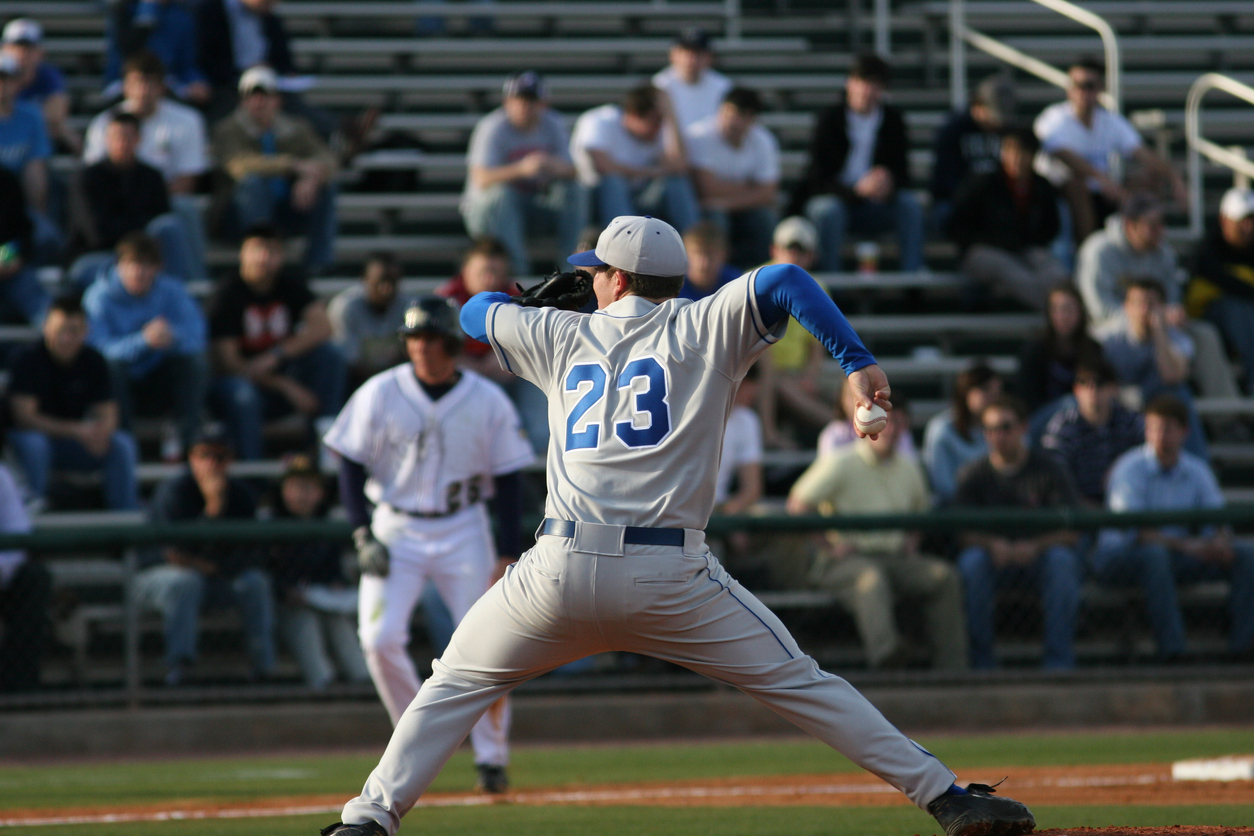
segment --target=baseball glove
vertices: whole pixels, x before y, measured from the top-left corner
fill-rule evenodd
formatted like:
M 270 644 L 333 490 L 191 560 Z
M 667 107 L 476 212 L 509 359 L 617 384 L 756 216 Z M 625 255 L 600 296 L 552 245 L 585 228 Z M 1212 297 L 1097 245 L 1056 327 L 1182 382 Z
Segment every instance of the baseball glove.
M 592 276 L 585 271 L 578 270 L 571 272 L 554 272 L 532 287 L 524 290 L 519 284 L 520 294 L 510 299 L 514 304 L 530 307 L 553 307 L 570 311 L 578 311 L 588 303 L 593 294 Z
M 362 526 L 353 531 L 353 540 L 357 553 L 359 570 L 365 575 L 371 575 L 385 578 L 389 573 L 390 556 L 387 547 L 373 536 L 369 526 Z

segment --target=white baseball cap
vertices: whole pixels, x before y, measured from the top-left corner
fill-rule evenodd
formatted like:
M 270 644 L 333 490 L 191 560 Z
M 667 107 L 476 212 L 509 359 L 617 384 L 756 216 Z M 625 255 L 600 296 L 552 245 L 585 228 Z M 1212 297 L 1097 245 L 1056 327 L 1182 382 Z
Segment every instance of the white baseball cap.
M 18 18 L 10 21 L 5 25 L 0 40 L 6 44 L 25 44 L 38 45 L 43 41 L 43 32 L 41 27 L 35 20 L 28 18 Z
M 1254 192 L 1246 189 L 1232 188 L 1225 193 L 1220 204 L 1220 216 L 1233 220 L 1239 220 L 1254 214 Z
M 619 216 L 612 220 L 600 235 L 595 249 L 574 254 L 567 259 L 573 266 L 596 267 L 609 265 L 627 272 L 650 276 L 671 277 L 686 274 L 688 260 L 681 236 L 670 224 L 650 216 Z
M 238 89 L 242 95 L 246 95 L 256 90 L 262 90 L 273 93 L 278 91 L 278 79 L 274 69 L 264 65 L 257 65 L 246 70 L 240 77 Z
M 772 242 L 775 246 L 781 248 L 796 247 L 806 252 L 815 252 L 818 247 L 818 233 L 813 223 L 804 217 L 794 215 L 785 219 L 778 224 L 774 230 Z

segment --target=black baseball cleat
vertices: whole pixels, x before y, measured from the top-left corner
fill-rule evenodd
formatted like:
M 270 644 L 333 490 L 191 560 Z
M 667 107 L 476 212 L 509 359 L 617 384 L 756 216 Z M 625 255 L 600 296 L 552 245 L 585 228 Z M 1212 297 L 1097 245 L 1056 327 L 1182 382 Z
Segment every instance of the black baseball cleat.
M 345 824 L 337 822 L 321 830 L 319 836 L 387 836 L 386 830 L 376 822 L 371 821 L 360 824 Z
M 972 783 L 968 785 L 964 794 L 946 793 L 933 800 L 928 806 L 927 811 L 936 818 L 948 836 L 1020 836 L 1031 833 L 1035 827 L 1034 817 L 1025 805 L 1012 799 L 995 797 L 993 786 Z
M 497 765 L 477 764 L 478 776 L 475 789 L 479 792 L 490 794 L 502 794 L 507 791 L 509 784 L 505 767 Z

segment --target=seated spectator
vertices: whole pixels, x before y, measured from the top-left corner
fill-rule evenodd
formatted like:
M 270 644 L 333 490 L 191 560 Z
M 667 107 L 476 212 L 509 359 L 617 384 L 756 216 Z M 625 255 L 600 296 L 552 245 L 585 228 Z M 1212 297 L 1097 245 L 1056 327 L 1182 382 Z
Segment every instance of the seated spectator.
M 937 503 L 941 505 L 948 504 L 955 496 L 958 472 L 965 464 L 987 454 L 987 445 L 982 430 L 981 415 L 987 403 L 1002 395 L 1003 381 L 984 361 L 977 361 L 957 376 L 949 409 L 932 417 L 925 427 L 922 457 Z
M 964 547 L 958 561 L 966 596 L 972 666 L 978 669 L 995 668 L 994 643 L 995 590 L 999 587 L 1032 584 L 1040 590 L 1044 625 L 1043 668 L 1064 670 L 1074 666 L 1073 642 L 1082 576 L 1075 532 L 1057 531 L 1024 535 L 1011 530 L 970 532 L 963 535 Z M 1022 403 L 1006 395 L 990 401 L 982 412 L 981 425 L 988 442 L 988 454 L 969 463 L 959 474 L 954 506 L 969 508 L 1054 508 L 1078 505 L 1078 495 L 1065 470 L 1049 454 L 1026 446 L 1027 415 Z
M 31 261 L 37 265 L 61 260 L 63 242 L 61 230 L 49 214 L 49 174 L 47 164 L 53 150 L 42 113 L 37 105 L 19 99 L 21 65 L 16 58 L 0 49 L 0 164 L 19 177 L 25 195 L 27 209 L 33 224 Z
M 1167 306 L 1163 309 L 1168 324 L 1186 332 L 1194 343 L 1195 355 L 1192 365 L 1192 376 L 1202 396 L 1220 398 L 1239 398 L 1239 390 L 1227 358 L 1218 328 L 1210 322 L 1190 319 L 1182 304 L 1184 272 L 1177 266 L 1174 251 L 1164 237 L 1163 208 L 1157 200 L 1141 193 L 1129 195 L 1120 213 L 1108 219 L 1105 228 L 1091 235 L 1080 249 L 1075 280 L 1084 298 L 1093 330 L 1098 333 L 1116 327 L 1111 321 L 1122 317 L 1122 302 L 1127 280 L 1132 277 L 1153 279 L 1161 285 Z M 1225 429 L 1221 423 L 1213 428 Z
M 160 242 L 164 261 L 170 274 L 184 281 L 202 278 L 206 273 L 204 263 L 193 263 L 189 232 L 184 220 L 170 212 L 169 192 L 161 172 L 139 160 L 137 154 L 140 138 L 139 119 L 131 113 L 117 111 L 111 117 L 105 135 L 106 157 L 82 170 L 75 187 L 75 237 L 80 246 L 89 252 L 77 260 L 70 270 L 71 281 L 80 288 L 88 284 L 113 260 L 111 250 L 129 233 L 144 231 Z
M 197 105 L 207 104 L 212 91 L 198 65 L 196 23 L 191 5 L 179 0 L 118 0 L 111 5 L 106 31 L 107 39 L 107 55 L 104 76 L 106 96 L 116 95 L 122 84 L 125 63 L 138 53 L 147 52 L 155 56 L 168 70 L 169 87 L 178 98 Z M 160 82 L 167 83 L 164 74 Z
M 570 154 L 570 138 L 560 116 L 549 107 L 546 84 L 535 71 L 511 75 L 504 84 L 502 105 L 482 118 L 472 131 L 467 156 L 467 178 L 460 210 L 468 232 L 473 238 L 488 237 L 498 240 L 510 251 L 513 272 L 520 276 L 532 274 L 526 239 L 536 232 L 556 232 L 559 262 L 571 251 L 585 223 L 585 201 Z
M 1145 591 L 1146 608 L 1161 658 L 1168 661 L 1186 653 L 1185 631 L 1177 595 L 1176 585 L 1223 579 L 1231 581 L 1229 648 L 1234 655 L 1247 661 L 1254 656 L 1254 552 L 1247 545 L 1234 543 L 1229 527 L 1205 526 L 1199 531 L 1189 526 L 1180 525 L 1134 530 L 1103 530 L 1091 558 L 1093 574 L 1103 582 L 1119 584 L 1139 583 Z M 1223 495 L 1207 462 L 1182 449 L 1191 424 L 1184 404 L 1167 394 L 1150 401 L 1145 412 L 1145 444 L 1128 451 L 1113 464 L 1106 499 L 1111 512 L 1170 511 L 1224 507 Z
M 212 146 L 217 163 L 228 175 L 230 190 L 227 228 L 244 230 L 261 223 L 276 225 L 287 234 L 306 234 L 304 259 L 307 270 L 316 275 L 333 266 L 337 222 L 335 209 L 337 161 L 306 119 L 281 113 L 276 74 L 267 67 L 254 67 L 240 76 L 240 107 L 214 127 Z
M 1254 394 L 1254 191 L 1234 188 L 1225 193 L 1220 205 L 1218 228 L 1211 231 L 1197 246 L 1193 258 L 1192 277 L 1187 290 L 1188 313 L 1197 318 L 1205 318 L 1219 327 L 1229 347 L 1236 351 L 1243 367 L 1247 394 Z
M 959 577 L 951 563 L 919 552 L 919 532 L 895 531 L 829 531 L 827 547 L 819 554 L 811 571 L 812 582 L 831 592 L 854 617 L 870 668 L 902 668 L 911 658 L 910 645 L 901 639 L 893 621 L 896 596 L 922 597 L 935 668 L 960 671 L 969 667 Z M 817 459 L 790 490 L 787 507 L 791 514 L 823 513 L 830 515 L 921 512 L 930 507 L 926 478 L 918 462 L 898 455 L 899 437 L 909 434 L 909 414 L 898 395 L 886 427 L 876 439 L 862 438 L 835 454 Z
M 741 275 L 741 271 L 727 263 L 729 245 L 726 234 L 720 227 L 708 221 L 703 221 L 685 231 L 683 240 L 688 256 L 688 270 L 678 298 L 683 299 L 699 300 L 712 294 Z
M 840 453 L 849 445 L 855 443 L 859 438 L 853 426 L 853 418 L 856 408 L 855 394 L 847 382 L 842 382 L 836 416 L 825 426 L 818 439 L 818 457 L 824 457 Z M 895 455 L 918 463 L 920 456 L 908 426 L 905 431 L 898 433 Z
M 1070 476 L 1082 500 L 1088 506 L 1100 509 L 1104 505 L 1107 476 L 1114 461 L 1127 450 L 1142 443 L 1145 437 L 1142 417 L 1119 403 L 1119 385 L 1114 369 L 1099 355 L 1089 355 L 1078 360 L 1073 384 L 1074 404 L 1064 407 L 1054 414 L 1044 431 L 1041 446 L 1055 454 Z
M 733 86 L 730 80 L 712 67 L 714 59 L 710 36 L 703 28 L 693 26 L 681 31 L 670 48 L 668 66 L 654 75 L 652 79 L 653 86 L 664 92 L 671 102 L 679 129 L 684 132 L 692 125 L 704 119 L 714 116 L 725 96 Z
M 780 429 L 780 419 L 791 419 L 809 429 L 821 428 L 832 415 L 834 398 L 821 386 L 821 375 L 830 356 L 816 338 L 803 328 L 790 328 L 760 359 L 762 370 L 757 409 L 762 421 L 765 444 L 773 448 L 798 446 L 793 437 Z M 774 230 L 770 264 L 794 264 L 808 271 L 814 264 L 818 246 L 818 234 L 813 224 L 803 216 L 793 216 L 780 222 Z
M 85 293 L 83 304 L 89 320 L 89 343 L 99 350 L 108 362 L 113 392 L 118 403 L 122 426 L 130 431 L 136 402 L 150 411 L 173 411 L 182 450 L 187 449 L 199 433 L 208 384 L 207 327 L 203 312 L 178 279 L 163 272 L 161 254 L 155 240 L 142 233 L 130 233 L 116 246 L 117 263 L 98 277 Z
M 337 667 L 330 658 L 333 654 L 343 679 L 352 683 L 370 682 L 370 676 L 357 637 L 357 591 L 355 583 L 349 583 L 343 569 L 344 544 L 330 540 L 313 540 L 275 545 L 270 550 L 269 569 L 276 598 L 278 627 L 289 649 L 296 658 L 307 685 L 316 690 L 323 690 L 337 678 Z M 301 454 L 288 459 L 275 496 L 274 518 L 280 520 L 324 520 L 330 503 L 324 478 L 311 457 Z
M 68 122 L 70 100 L 62 73 L 46 59 L 46 53 L 42 46 L 43 31 L 38 22 L 30 18 L 15 18 L 6 24 L 0 37 L 0 54 L 12 56 L 20 67 L 18 100 L 28 102 L 36 106 L 42 113 L 49 138 L 72 154 L 77 154 L 81 146 L 81 138 Z
M 1193 342 L 1187 334 L 1168 323 L 1161 284 L 1151 279 L 1133 278 L 1127 285 L 1124 304 L 1124 316 L 1113 320 L 1099 335 L 1104 354 L 1117 374 L 1120 384 L 1131 389 L 1139 404 L 1147 403 L 1158 394 L 1171 393 L 1185 404 L 1190 417 L 1190 430 L 1186 445 L 1190 452 L 1204 460 L 1208 458 L 1205 435 L 1192 404 L 1192 396 L 1186 383 L 1189 364 L 1194 352 Z
M 761 499 L 763 492 L 763 477 L 762 464 L 763 452 L 761 423 L 753 407 L 757 397 L 757 388 L 760 375 L 759 366 L 755 364 L 750 367 L 737 390 L 726 425 L 716 481 L 714 506 L 716 513 L 727 515 L 742 514 Z
M 140 51 L 130 56 L 123 65 L 121 87 L 123 100 L 92 119 L 88 129 L 83 155 L 84 163 L 93 164 L 107 158 L 106 132 L 113 115 L 118 112 L 132 113 L 139 121 L 140 135 L 136 155 L 140 161 L 160 171 L 165 179 L 172 211 L 182 218 L 186 228 L 190 263 L 203 269 L 205 261 L 205 226 L 203 213 L 194 195 L 200 179 L 209 169 L 205 123 L 199 112 L 166 96 L 166 67 L 159 57 L 150 52 Z
M 1030 439 L 1038 439 L 1052 415 L 1059 409 L 1073 403 L 1072 389 L 1077 361 L 1086 355 L 1101 356 L 1102 348 L 1088 333 L 1087 316 L 1078 291 L 1069 282 L 1051 288 L 1047 302 L 1044 333 L 1028 341 L 1021 352 L 1015 391 L 1030 411 Z
M 331 327 L 323 303 L 314 296 L 302 277 L 283 270 L 284 243 L 274 227 L 256 226 L 246 232 L 241 246 L 239 272 L 217 284 L 207 307 L 210 341 L 219 376 L 210 393 L 244 460 L 259 459 L 262 454 L 262 426 L 265 418 L 296 411 L 309 417 L 333 419 L 342 405 L 345 374 L 343 355 L 330 343 Z
M 602 228 L 617 216 L 649 214 L 663 217 L 682 233 L 699 221 L 699 206 L 688 173 L 688 163 L 678 126 L 666 95 L 650 85 L 642 85 L 628 91 L 621 105 L 607 104 L 585 112 L 576 120 L 569 149 L 581 183 L 590 193 L 595 220 Z
M 33 228 L 20 179 L 11 171 L 0 164 L 0 316 L 4 321 L 23 320 L 37 325 L 41 323 L 48 306 L 48 297 L 38 279 L 33 258 Z
M 909 271 L 923 269 L 923 210 L 914 195 L 909 192 L 908 141 L 904 118 L 900 110 L 880 101 L 890 79 L 890 66 L 875 54 L 863 53 L 855 58 L 847 77 L 845 102 L 820 112 L 814 129 L 807 166 L 794 193 L 787 214 L 804 214 L 814 222 L 820 233 L 819 270 L 840 271 L 843 260 L 843 247 L 846 234 L 877 235 L 894 230 L 900 250 L 901 269 Z
M 30 560 L 23 549 L 0 550 L 0 657 L 4 662 L 0 667 L 0 693 L 34 690 L 39 686 L 42 660 L 53 639 L 50 609 L 52 595 L 52 575 L 41 562 Z M 0 464 L 0 534 L 24 534 L 31 530 L 29 518 L 13 476 L 5 465 Z
M 345 289 L 335 296 L 328 305 L 328 315 L 332 330 L 332 342 L 338 348 L 348 367 L 348 387 L 352 391 L 374 374 L 396 365 L 404 360 L 403 346 L 398 337 L 398 330 L 403 324 L 406 301 L 398 295 L 398 285 L 402 275 L 401 266 L 391 253 L 378 252 L 371 255 L 366 262 L 361 282 Z
M 933 225 L 940 230 L 946 229 L 952 200 L 962 183 L 971 175 L 997 171 L 1000 166 L 1001 133 L 1013 120 L 1017 104 L 1014 86 L 1009 76 L 998 74 L 985 79 L 977 86 L 968 105 L 964 110 L 953 112 L 937 132 L 933 147 L 933 166 L 930 187 L 932 201 L 931 210 Z
M 1005 132 L 1001 145 L 999 167 L 994 171 L 974 174 L 961 185 L 953 199 L 947 233 L 962 249 L 961 272 L 981 285 L 1000 288 L 1033 309 L 1044 309 L 1051 288 L 1071 278 L 1049 248 L 1059 229 L 1056 191 L 1050 183 L 1032 170 L 1032 161 L 1040 145 L 1029 129 Z
M 778 219 L 776 203 L 780 173 L 778 140 L 757 120 L 763 106 L 756 92 L 745 88 L 736 88 L 728 93 L 716 114 L 689 127 L 685 133 L 685 142 L 701 207 L 705 216 L 723 228 L 735 242 L 733 261 L 743 264 L 759 264 L 768 254 L 772 234 Z
M 548 400 L 540 389 L 530 382 L 503 369 L 489 345 L 466 336 L 457 358 L 457 365 L 483 375 L 502 387 L 518 411 L 523 427 L 537 454 L 543 456 L 547 450 L 550 436 L 548 421 Z M 460 272 L 436 290 L 436 295 L 454 300 L 460 307 L 477 293 L 500 292 L 517 295 L 519 291 L 511 273 L 509 253 L 498 241 L 487 238 L 474 241 L 464 253 Z
M 187 667 L 196 662 L 200 613 L 204 608 L 236 607 L 243 618 L 245 646 L 250 664 L 250 678 L 268 677 L 274 670 L 274 607 L 270 578 L 263 569 L 261 550 L 233 544 L 167 547 L 136 575 L 134 593 L 141 608 L 159 611 L 164 619 L 166 683 L 172 687 L 183 683 Z M 161 484 L 148 513 L 154 523 L 203 522 L 218 520 L 250 520 L 256 517 L 256 500 L 245 482 L 228 475 L 233 453 L 226 433 L 217 425 L 207 425 L 188 452 L 188 469 Z
M 118 404 L 111 390 L 107 362 L 97 350 L 86 345 L 87 319 L 78 296 L 64 296 L 54 300 L 44 321 L 42 338 L 18 352 L 10 365 L 9 402 L 14 428 L 8 438 L 34 497 L 45 498 L 50 470 L 99 471 L 103 475 L 105 507 L 116 510 L 138 509 L 136 474 L 137 448 L 132 435 L 118 428 Z
M 1080 58 L 1067 70 L 1070 81 L 1066 101 L 1049 106 L 1035 119 L 1034 128 L 1044 151 L 1056 162 L 1047 168 L 1049 179 L 1061 189 L 1071 210 L 1073 240 L 1078 244 L 1086 240 L 1125 199 L 1124 186 L 1112 179 L 1110 165 L 1112 153 L 1133 161 L 1144 169 L 1146 182 L 1158 192 L 1164 184 L 1170 187 L 1177 205 L 1182 208 L 1188 204 L 1183 182 L 1168 162 L 1146 147 L 1134 127 L 1121 115 L 1106 109 L 1099 101 L 1105 82 L 1104 67 L 1093 58 Z

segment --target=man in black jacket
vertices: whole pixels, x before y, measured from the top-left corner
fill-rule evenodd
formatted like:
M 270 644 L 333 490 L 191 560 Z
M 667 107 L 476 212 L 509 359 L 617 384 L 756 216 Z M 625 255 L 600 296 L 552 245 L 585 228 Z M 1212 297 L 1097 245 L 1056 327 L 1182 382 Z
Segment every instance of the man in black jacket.
M 1194 254 L 1191 280 L 1186 290 L 1186 303 L 1189 314 L 1195 318 L 1205 317 L 1219 327 L 1227 344 L 1239 354 L 1244 371 L 1247 393 L 1254 393 L 1254 191 L 1234 187 L 1226 193 L 1221 201 L 1217 228 L 1198 244 Z
M 858 55 L 848 73 L 845 103 L 825 109 L 818 118 L 811 142 L 809 162 L 792 198 L 787 215 L 804 214 L 812 220 L 820 232 L 819 270 L 839 270 L 846 231 L 872 236 L 894 229 L 901 252 L 901 269 L 916 270 L 923 268 L 923 211 L 915 197 L 904 189 L 909 185 L 906 126 L 900 110 L 880 102 L 891 72 L 886 61 L 871 53 Z
M 1059 232 L 1058 194 L 1050 183 L 1032 170 L 1033 160 L 1039 148 L 1039 141 L 1029 128 L 1009 130 L 1002 138 L 999 169 L 969 176 L 955 195 L 947 229 L 948 235 L 964 250 L 960 268 L 965 275 L 982 284 L 1000 286 L 1033 309 L 1044 310 L 1051 288 L 1070 279 L 1068 273 L 1050 251 L 1049 245 Z
M 36 263 L 32 256 L 33 229 L 21 183 L 17 175 L 0 165 L 0 316 L 6 319 L 19 318 L 37 324 L 41 321 L 48 306 L 48 298 L 35 272 Z

